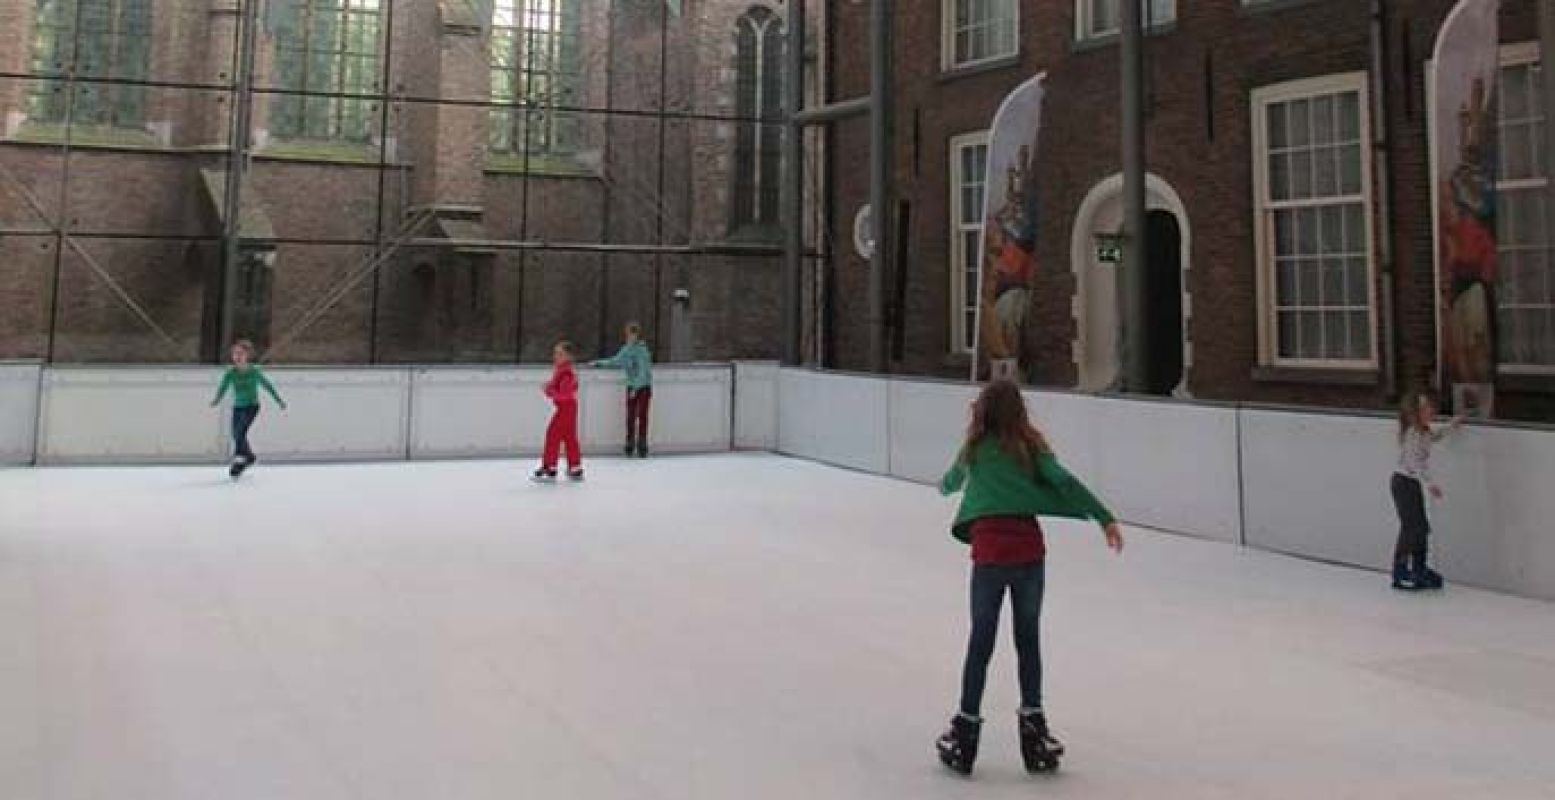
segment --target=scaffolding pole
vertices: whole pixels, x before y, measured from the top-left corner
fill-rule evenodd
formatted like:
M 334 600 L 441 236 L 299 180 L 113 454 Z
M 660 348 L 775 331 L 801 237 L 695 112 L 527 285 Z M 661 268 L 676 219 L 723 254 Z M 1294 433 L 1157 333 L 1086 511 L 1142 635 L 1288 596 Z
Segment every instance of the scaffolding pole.
M 1143 392 L 1149 389 L 1148 336 L 1145 321 L 1147 285 L 1145 271 L 1147 258 L 1146 223 L 1146 171 L 1144 129 L 1144 80 L 1143 57 L 1144 35 L 1142 3 L 1126 0 L 1120 4 L 1122 113 L 1121 158 L 1123 167 L 1124 241 L 1124 260 L 1121 281 L 1121 318 L 1123 330 L 1122 383 L 1124 391 Z
M 233 106 L 228 169 L 225 181 L 223 204 L 224 219 L 219 336 L 214 355 L 220 361 L 222 348 L 233 341 L 236 333 L 235 320 L 240 252 L 241 224 L 241 194 L 248 163 L 255 43 L 254 29 L 257 23 L 258 0 L 240 0 L 242 14 L 239 21 L 238 60 L 232 98 Z
M 786 72 L 784 84 L 784 108 L 787 119 L 783 143 L 782 166 L 783 170 L 782 225 L 784 232 L 784 264 L 782 290 L 782 362 L 787 365 L 801 364 L 801 305 L 804 238 L 803 139 L 805 131 L 800 120 L 803 100 L 805 33 L 805 0 L 788 0 Z
M 892 25 L 894 21 L 894 0 L 872 0 L 870 23 L 871 65 L 870 209 L 874 245 L 870 260 L 868 291 L 868 363 L 872 372 L 882 373 L 886 369 L 884 323 L 885 276 L 892 249 L 892 130 L 894 123 L 892 83 Z

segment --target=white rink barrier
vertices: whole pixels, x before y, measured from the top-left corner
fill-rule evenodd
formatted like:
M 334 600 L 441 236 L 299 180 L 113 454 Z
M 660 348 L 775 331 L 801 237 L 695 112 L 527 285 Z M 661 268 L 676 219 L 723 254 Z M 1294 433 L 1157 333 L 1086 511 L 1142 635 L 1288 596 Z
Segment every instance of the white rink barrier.
M 276 366 L 265 370 L 290 408 L 284 410 L 262 393 L 262 411 L 252 435 L 255 448 L 266 462 L 331 461 L 530 456 L 539 452 L 552 407 L 540 390 L 550 371 L 542 366 L 313 368 Z M 166 367 L 52 367 L 42 370 L 42 395 L 26 410 L 39 385 L 37 367 L 6 365 L 0 373 L 0 445 L 6 461 L 25 464 L 33 460 L 32 418 L 37 420 L 37 464 L 204 462 L 223 460 L 230 452 L 230 394 L 219 410 L 208 407 L 223 370 L 212 366 Z M 731 368 L 726 365 L 664 365 L 656 368 L 650 435 L 652 450 L 661 453 L 721 452 L 731 449 L 734 405 Z M 580 367 L 580 440 L 586 454 L 619 454 L 625 435 L 624 388 L 620 372 Z
M 31 464 L 34 460 L 34 455 L 40 384 L 43 369 L 38 363 L 0 363 L 0 465 Z
M 885 379 L 792 369 L 783 369 L 779 377 L 778 412 L 778 451 L 834 465 L 880 474 L 893 474 L 890 467 L 890 418 L 888 413 L 889 381 Z
M 1397 423 L 1387 418 L 1242 409 L 1247 544 L 1264 549 L 1376 569 L 1389 567 L 1399 526 L 1387 485 L 1396 462 Z M 1555 600 L 1555 457 L 1555 431 L 1470 425 L 1433 448 L 1432 471 L 1447 496 L 1431 503 L 1433 556 L 1449 581 Z
M 735 362 L 734 367 L 734 399 L 735 403 L 734 424 L 734 448 L 742 450 L 774 450 L 778 449 L 779 367 L 778 362 Z
M 1387 485 L 1396 457 L 1396 422 L 1378 415 L 1297 412 L 1028 390 L 1027 404 L 1063 461 L 1128 522 L 1160 530 L 1372 569 L 1388 567 L 1398 526 Z M 1472 425 L 1438 447 L 1434 467 L 1449 497 L 1433 506 L 1433 549 L 1445 575 L 1453 582 L 1555 600 L 1555 492 L 1549 489 L 1555 470 L 1555 430 Z M 959 447 L 974 389 L 967 384 L 826 373 L 784 368 L 780 376 L 778 452 L 924 483 L 935 483 Z
M 1027 403 L 1064 462 L 1130 524 L 1371 569 L 1387 568 L 1398 527 L 1387 486 L 1396 456 L 1396 422 L 1380 415 L 1291 411 L 1028 390 Z M 759 362 L 730 365 L 661 365 L 656 367 L 650 446 L 661 454 L 766 449 L 831 464 L 926 483 L 935 483 L 958 449 L 975 389 L 967 384 L 818 372 Z M 283 412 L 268 400 L 253 438 L 262 458 L 276 461 L 526 457 L 538 452 L 551 408 L 539 391 L 549 370 L 539 365 L 335 368 L 275 367 L 268 372 L 292 408 Z M 229 405 L 207 407 L 222 371 L 216 367 L 53 367 L 0 363 L 0 464 L 215 462 L 229 454 Z M 1432 505 L 1434 551 L 1445 575 L 1454 582 L 1555 600 L 1555 430 L 1472 425 L 1438 447 L 1433 464 L 1448 498 Z M 587 454 L 616 454 L 624 438 L 624 397 L 620 373 L 582 368 L 580 372 L 580 434 Z

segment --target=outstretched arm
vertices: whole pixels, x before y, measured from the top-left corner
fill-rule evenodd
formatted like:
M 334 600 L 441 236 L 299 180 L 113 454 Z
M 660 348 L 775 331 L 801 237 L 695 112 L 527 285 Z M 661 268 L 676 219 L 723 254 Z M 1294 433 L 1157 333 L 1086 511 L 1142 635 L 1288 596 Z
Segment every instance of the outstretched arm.
M 600 359 L 590 362 L 590 366 L 598 368 L 619 368 L 623 364 L 626 353 L 626 348 L 622 347 L 615 355 L 607 358 Z
M 1039 457 L 1037 463 L 1037 475 L 1038 479 L 1053 486 L 1072 500 L 1087 517 L 1096 521 L 1105 527 L 1115 525 L 1115 517 L 1106 507 L 1084 484 L 1063 468 L 1056 458 L 1049 453 Z
M 256 375 L 260 384 L 266 391 L 283 409 L 287 407 L 286 403 L 277 393 L 273 385 L 268 379 L 263 372 L 259 372 L 256 366 Z

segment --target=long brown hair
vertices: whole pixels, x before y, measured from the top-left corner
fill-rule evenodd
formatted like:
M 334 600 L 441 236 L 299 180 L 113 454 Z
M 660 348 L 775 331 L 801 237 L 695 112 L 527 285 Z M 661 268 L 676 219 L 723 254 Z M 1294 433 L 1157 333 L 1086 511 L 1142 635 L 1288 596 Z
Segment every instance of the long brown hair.
M 1415 428 L 1420 428 L 1420 413 L 1426 403 L 1434 403 L 1434 397 L 1428 392 L 1416 389 L 1406 392 L 1401 401 L 1398 414 L 1399 430 L 1397 434 L 1401 443 L 1410 429 Z
M 1051 452 L 1048 442 L 1030 421 L 1024 399 L 1017 385 L 1007 380 L 995 380 L 985 387 L 974 404 L 971 418 L 960 457 L 963 462 L 969 464 L 974 460 L 976 446 L 987 439 L 995 439 L 1006 454 L 1015 459 L 1025 468 L 1030 468 L 1036 456 Z

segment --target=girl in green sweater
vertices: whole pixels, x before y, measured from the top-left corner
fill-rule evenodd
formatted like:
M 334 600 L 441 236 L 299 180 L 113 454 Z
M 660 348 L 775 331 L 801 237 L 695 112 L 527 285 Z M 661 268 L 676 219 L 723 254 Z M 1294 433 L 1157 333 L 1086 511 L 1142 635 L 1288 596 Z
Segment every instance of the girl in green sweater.
M 971 630 L 964 664 L 959 712 L 936 744 L 942 763 L 961 774 L 970 774 L 976 758 L 982 721 L 980 708 L 1005 592 L 1011 597 L 1022 706 L 1018 715 L 1022 754 L 1028 772 L 1055 770 L 1064 747 L 1050 732 L 1042 709 L 1039 622 L 1044 589 L 1045 545 L 1038 515 L 1094 520 L 1102 526 L 1108 547 L 1121 554 L 1124 540 L 1113 516 L 1086 488 L 1059 464 L 1042 434 L 1031 424 L 1019 387 L 1006 380 L 988 385 L 974 403 L 965 443 L 940 485 L 942 494 L 964 493 L 951 533 L 971 546 L 972 570 L 970 584 Z
M 262 387 L 284 410 L 287 406 L 258 366 L 251 363 L 254 349 L 252 343 L 245 339 L 234 342 L 231 351 L 232 367 L 225 372 L 211 406 L 216 407 L 230 388 L 234 394 L 231 429 L 236 452 L 228 472 L 232 478 L 237 478 L 257 460 L 248 441 L 248 433 L 259 413 L 260 405 L 258 390 Z

